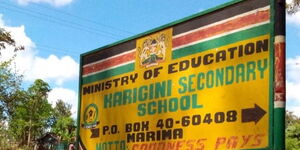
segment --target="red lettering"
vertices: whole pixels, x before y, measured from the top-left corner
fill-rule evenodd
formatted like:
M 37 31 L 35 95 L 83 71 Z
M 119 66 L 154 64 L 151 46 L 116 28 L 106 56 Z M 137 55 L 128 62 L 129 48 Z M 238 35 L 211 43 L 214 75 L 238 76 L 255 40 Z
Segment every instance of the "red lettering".
M 180 150 L 182 146 L 183 142 L 181 141 L 177 141 L 176 144 L 177 142 L 176 146 L 176 150 Z
M 186 143 L 186 144 L 189 149 L 187 150 L 194 150 L 194 144 L 195 140 L 188 140 Z
M 204 142 L 207 140 L 206 138 L 204 139 L 200 139 L 196 141 L 198 142 L 196 142 L 198 146 L 198 147 L 195 148 L 195 150 L 204 150 L 205 146 Z
M 166 143 L 164 142 L 161 142 L 158 144 L 158 148 L 159 150 L 162 149 L 160 150 L 165 149 L 165 147 Z
M 256 141 L 256 143 L 253 143 L 252 146 L 259 146 L 260 145 L 262 141 L 262 137 L 266 136 L 264 135 L 266 134 L 258 134 L 254 137 L 254 141 Z
M 218 137 L 217 142 L 216 140 L 215 150 L 219 149 L 219 146 L 223 144 L 225 144 L 226 138 L 227 137 Z
M 139 145 L 138 144 L 134 144 L 132 148 L 132 150 L 139 150 Z
M 148 145 L 146 144 L 141 144 L 140 149 L 141 150 L 147 150 L 148 149 Z
M 237 146 L 238 141 L 238 137 L 236 136 L 232 136 L 228 139 L 227 143 L 226 147 L 228 148 L 226 149 L 235 149 Z
M 175 148 L 175 142 L 168 142 L 166 148 L 166 150 L 174 150 Z
M 248 135 L 246 136 L 242 136 L 243 140 L 243 144 L 241 146 L 242 149 L 245 145 L 247 145 L 250 139 L 253 135 Z
M 204 150 L 205 145 L 205 141 L 207 141 L 207 138 L 203 138 L 201 139 L 192 139 L 173 141 L 166 141 L 156 142 L 142 143 L 138 144 L 134 143 L 133 144 L 131 148 L 133 150 L 184 150 Z M 224 144 L 224 147 L 226 143 L 226 139 L 227 138 L 223 137 L 224 139 L 221 138 L 217 141 L 221 144 L 219 145 Z
M 149 146 L 148 150 L 156 150 L 157 148 L 156 147 L 156 143 L 150 143 Z

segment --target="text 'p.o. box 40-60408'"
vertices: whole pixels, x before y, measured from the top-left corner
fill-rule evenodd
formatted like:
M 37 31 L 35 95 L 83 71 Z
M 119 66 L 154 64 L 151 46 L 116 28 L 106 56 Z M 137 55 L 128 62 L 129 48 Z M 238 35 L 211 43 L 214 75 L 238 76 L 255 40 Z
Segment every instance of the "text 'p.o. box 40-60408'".
M 272 1 L 266 0 L 247 0 L 232 2 L 145 33 L 81 55 L 81 60 L 79 116 L 78 128 L 80 148 L 90 150 L 212 150 L 235 149 L 272 149 L 273 81 L 273 23 L 272 16 L 273 10 Z

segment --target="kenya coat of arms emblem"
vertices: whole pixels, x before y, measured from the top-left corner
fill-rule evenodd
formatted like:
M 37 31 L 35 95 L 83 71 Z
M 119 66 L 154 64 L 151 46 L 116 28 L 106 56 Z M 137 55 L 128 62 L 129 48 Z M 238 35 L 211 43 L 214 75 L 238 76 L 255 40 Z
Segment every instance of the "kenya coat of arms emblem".
M 153 66 L 157 65 L 162 62 L 165 61 L 166 56 L 167 42 L 166 35 L 163 33 L 159 35 L 154 37 L 152 36 L 149 37 L 144 40 L 142 45 L 141 46 L 137 48 L 139 55 L 138 55 L 140 59 L 140 65 L 147 68 Z

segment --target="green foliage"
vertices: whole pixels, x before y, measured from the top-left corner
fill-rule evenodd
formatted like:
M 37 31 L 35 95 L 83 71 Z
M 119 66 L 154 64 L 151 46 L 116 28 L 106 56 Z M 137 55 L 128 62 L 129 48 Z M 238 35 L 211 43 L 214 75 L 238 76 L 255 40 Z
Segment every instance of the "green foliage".
M 21 87 L 22 80 L 22 76 L 17 74 L 17 72 L 12 64 L 13 61 L 16 55 L 13 56 L 13 57 L 8 60 L 5 61 L 0 59 L 0 146 L 2 148 L 12 148 L 17 144 L 14 144 L 14 139 L 12 135 L 9 131 L 10 127 L 8 124 L 9 119 L 10 120 L 16 109 L 20 103 L 20 101 L 24 95 L 22 90 Z M 15 47 L 15 51 L 20 50 L 25 48 L 23 47 L 17 47 L 14 40 L 11 38 L 10 33 L 5 31 L 4 29 L 0 28 L 0 50 L 5 49 L 7 45 Z M 1 59 L 1 50 L 0 52 L 0 57 Z
M 54 115 L 59 116 L 66 116 L 70 117 L 72 115 L 71 110 L 71 105 L 64 102 L 65 101 L 59 100 L 56 102 L 56 105 L 54 109 Z
M 299 124 L 300 122 L 300 118 L 295 115 L 291 112 L 287 111 L 286 114 L 286 127 L 288 127 L 294 124 Z
M 11 61 L 6 61 L 8 62 L 4 62 L 0 63 L 0 111 L 1 109 L 0 116 L 0 120 L 4 120 L 7 119 L 8 116 L 14 112 L 14 109 L 18 102 L 18 100 L 21 95 L 20 95 L 22 92 L 20 87 L 21 85 L 22 80 L 22 76 L 18 75 L 16 72 L 11 69 Z
M 8 149 L 14 147 L 13 145 L 15 144 L 12 142 L 14 141 L 10 140 L 14 138 L 9 134 L 7 129 L 7 125 L 3 124 L 5 123 L 0 123 L 0 148 L 1 150 L 4 149 Z
M 61 99 L 57 102 L 54 109 L 48 101 L 48 94 L 51 90 L 49 84 L 38 78 L 27 90 L 23 90 L 21 87 L 23 77 L 17 73 L 16 69 L 13 67 L 12 63 L 16 55 L 16 53 L 13 57 L 6 61 L 0 60 L 0 149 L 18 149 L 17 147 L 24 149 L 32 149 L 32 141 L 37 139 L 49 131 L 53 131 L 59 136 L 61 140 L 70 141 L 75 135 L 75 122 L 71 117 L 71 105 L 64 103 Z M 21 46 L 16 46 L 15 40 L 11 37 L 10 33 L 1 28 L 0 29 L 0 59 L 1 57 L 1 51 L 9 46 L 14 48 L 15 51 L 22 50 L 25 48 Z
M 71 117 L 71 105 L 66 103 L 61 100 L 58 100 L 54 109 L 54 123 L 50 131 L 58 135 L 61 141 L 66 141 L 71 142 L 73 137 L 75 136 L 75 122 Z
M 300 150 L 300 118 L 292 114 L 294 113 L 290 112 L 287 111 L 286 114 L 286 150 Z
M 75 135 L 75 132 L 73 132 L 74 128 L 74 123 L 75 123 L 73 119 L 70 117 L 60 116 L 62 117 L 57 118 L 57 120 L 53 127 L 52 128 L 52 132 L 58 135 L 59 135 L 61 141 L 66 141 L 70 142 Z
M 51 124 L 50 125 L 49 121 L 53 112 L 53 108 L 49 103 L 47 99 L 48 93 L 50 90 L 49 84 L 43 81 L 44 80 L 37 79 L 34 84 L 30 86 L 26 92 L 24 92 L 23 98 L 21 102 L 15 110 L 12 116 L 11 114 L 11 119 L 9 123 L 11 134 L 19 141 L 23 144 L 27 143 L 28 146 L 31 140 L 41 136 L 48 131 L 46 130 L 49 129 Z

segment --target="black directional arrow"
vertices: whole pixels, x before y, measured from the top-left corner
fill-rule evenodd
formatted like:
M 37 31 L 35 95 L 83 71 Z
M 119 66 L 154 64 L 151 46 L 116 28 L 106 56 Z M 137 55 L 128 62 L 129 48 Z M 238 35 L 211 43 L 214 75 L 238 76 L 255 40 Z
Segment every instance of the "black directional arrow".
M 254 121 L 256 125 L 256 123 L 266 114 L 266 111 L 264 110 L 256 104 L 255 103 L 254 108 L 252 108 L 242 109 L 242 123 L 245 123 Z

